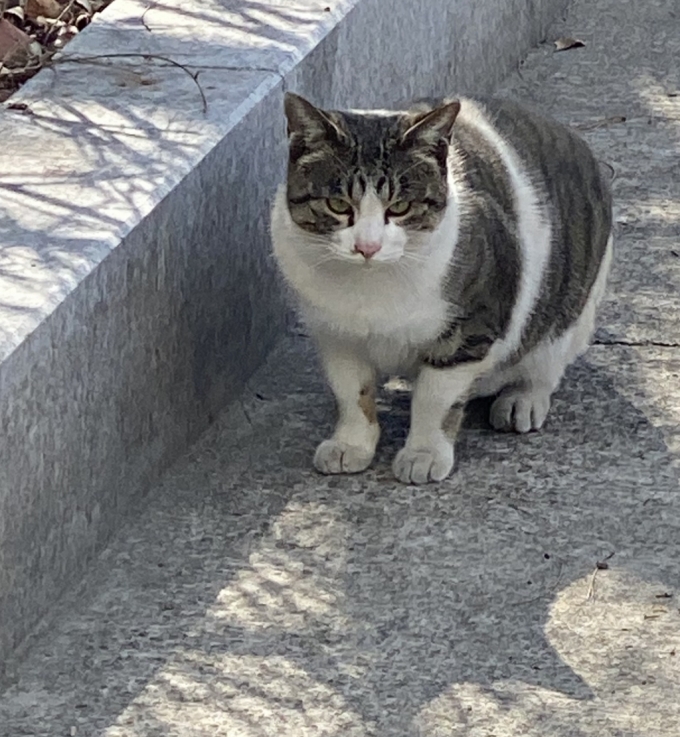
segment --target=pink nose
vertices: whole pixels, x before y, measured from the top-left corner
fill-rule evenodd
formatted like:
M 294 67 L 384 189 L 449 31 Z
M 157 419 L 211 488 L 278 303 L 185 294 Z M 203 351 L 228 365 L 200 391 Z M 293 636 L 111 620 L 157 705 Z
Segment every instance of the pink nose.
M 356 241 L 354 248 L 355 252 L 362 254 L 366 259 L 372 258 L 375 254 L 381 250 L 381 244 L 378 242 L 366 242 Z

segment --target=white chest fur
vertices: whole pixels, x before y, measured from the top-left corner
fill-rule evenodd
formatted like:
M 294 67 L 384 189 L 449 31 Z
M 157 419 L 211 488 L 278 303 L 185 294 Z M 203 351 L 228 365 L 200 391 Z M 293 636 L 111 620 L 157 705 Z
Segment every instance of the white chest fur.
M 315 289 L 299 290 L 306 319 L 313 331 L 334 335 L 343 340 L 348 341 L 378 368 L 384 371 L 408 370 L 420 348 L 439 334 L 446 322 L 447 305 L 440 295 L 438 280 L 432 279 L 430 284 L 426 284 L 422 274 L 406 275 L 395 269 L 380 269 L 380 273 L 370 274 L 379 270 L 368 267 L 367 273 L 351 280 L 320 278 L 318 274 Z M 421 277 L 416 280 L 408 277 Z

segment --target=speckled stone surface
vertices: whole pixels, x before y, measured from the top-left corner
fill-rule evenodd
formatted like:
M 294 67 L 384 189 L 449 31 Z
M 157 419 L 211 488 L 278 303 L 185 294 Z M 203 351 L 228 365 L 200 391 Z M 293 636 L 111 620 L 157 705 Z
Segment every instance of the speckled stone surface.
M 225 413 L 154 491 L 145 510 L 107 548 L 77 592 L 61 603 L 56 621 L 35 641 L 27 659 L 12 671 L 18 682 L 0 698 L 0 735 L 139 737 L 440 735 L 596 737 L 671 737 L 680 716 L 676 692 L 680 677 L 679 630 L 680 497 L 678 489 L 680 395 L 677 391 L 680 349 L 598 346 L 570 372 L 544 433 L 521 438 L 491 432 L 473 408 L 460 444 L 457 475 L 445 484 L 416 488 L 396 485 L 390 478 L 389 459 L 406 430 L 405 396 L 383 394 L 386 437 L 374 470 L 354 478 L 320 478 L 309 469 L 314 443 L 329 426 L 332 409 L 307 340 L 298 336 L 278 348 L 266 369 L 252 380 L 245 398 Z
M 332 104 L 393 104 L 419 90 L 433 92 L 463 80 L 469 88 L 493 86 L 540 36 L 565 0 L 484 0 L 409 2 L 393 0 L 116 0 L 53 64 L 30 81 L 0 112 L 0 627 L 0 680 L 9 654 L 70 582 L 76 581 L 95 554 L 160 474 L 240 391 L 282 331 L 286 316 L 268 250 L 267 225 L 271 196 L 284 171 L 285 151 L 282 93 L 286 86 Z
M 680 292 L 677 155 L 680 132 L 680 14 L 671 0 L 632 5 L 621 0 L 577 1 L 564 22 L 553 27 L 547 38 L 582 37 L 587 47 L 554 54 L 549 43 L 535 51 L 502 90 L 533 102 L 578 126 L 615 174 L 617 258 L 596 344 L 568 373 L 543 432 L 523 437 L 493 433 L 486 424 L 483 403 L 472 406 L 459 444 L 456 475 L 442 484 L 415 488 L 394 483 L 388 462 L 406 433 L 408 396 L 386 390 L 380 398 L 384 437 L 374 469 L 357 477 L 323 478 L 311 471 L 312 449 L 332 424 L 333 408 L 306 336 L 296 333 L 284 340 L 244 393 L 176 464 L 93 565 L 80 587 L 57 605 L 53 620 L 31 639 L 29 651 L 6 667 L 13 683 L 0 699 L 0 736 L 222 737 L 676 737 L 680 714 Z

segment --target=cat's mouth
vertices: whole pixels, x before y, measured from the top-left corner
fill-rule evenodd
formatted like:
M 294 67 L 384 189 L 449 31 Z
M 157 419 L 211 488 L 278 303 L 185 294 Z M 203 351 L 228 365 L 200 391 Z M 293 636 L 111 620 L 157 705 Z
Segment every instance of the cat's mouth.
M 378 268 L 381 266 L 393 264 L 401 260 L 404 256 L 403 252 L 399 253 L 380 250 L 368 255 L 362 253 L 356 250 L 348 251 L 339 249 L 335 251 L 336 260 L 353 264 L 361 268 Z

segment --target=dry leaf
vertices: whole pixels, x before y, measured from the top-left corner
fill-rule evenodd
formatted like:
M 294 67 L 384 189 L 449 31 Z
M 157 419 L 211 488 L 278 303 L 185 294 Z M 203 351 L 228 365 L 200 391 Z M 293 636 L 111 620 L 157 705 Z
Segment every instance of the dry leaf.
M 57 36 L 53 43 L 55 48 L 63 48 L 74 36 L 78 34 L 78 30 L 75 26 L 69 25 L 64 25 L 58 29 Z
M 91 16 L 87 13 L 82 13 L 74 20 L 73 25 L 81 32 L 91 21 Z
M 16 63 L 17 57 L 24 57 L 29 51 L 32 41 L 28 35 L 8 21 L 3 18 L 0 21 L 0 60 L 5 65 L 9 67 Z
M 561 37 L 554 41 L 556 51 L 561 51 L 568 50 L 573 48 L 577 48 L 584 47 L 586 44 L 582 40 L 574 38 L 568 37 Z
M 27 16 L 32 19 L 36 19 L 41 16 L 47 18 L 57 18 L 61 13 L 63 9 L 59 2 L 56 0 L 27 0 L 25 10 Z
M 89 23 L 92 15 L 110 4 L 113 0 L 0 0 L 0 18 L 3 22 L 0 28 L 0 103 L 5 100 L 28 79 L 41 69 L 45 61 L 57 50 L 63 48 L 67 42 Z
M 43 50 L 42 46 L 39 42 L 35 40 L 31 40 L 28 49 L 30 55 L 34 57 L 38 57 L 42 56 Z
M 20 5 L 14 6 L 16 7 L 9 8 L 4 11 L 4 16 L 12 16 L 22 22 L 22 24 L 25 18 L 24 8 Z

